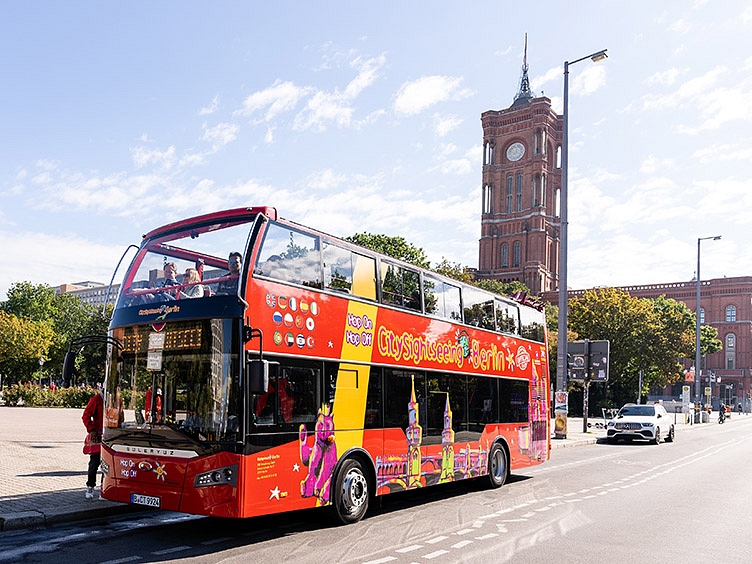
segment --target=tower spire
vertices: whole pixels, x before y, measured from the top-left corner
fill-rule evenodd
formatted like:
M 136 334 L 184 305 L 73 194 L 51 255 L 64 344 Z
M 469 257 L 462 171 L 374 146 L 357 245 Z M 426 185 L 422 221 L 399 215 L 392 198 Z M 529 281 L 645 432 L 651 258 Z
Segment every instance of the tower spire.
M 525 38 L 523 60 L 520 83 L 518 91 L 511 107 L 516 107 L 528 103 L 533 99 L 533 95 L 530 89 L 530 85 L 528 76 L 527 53 L 527 32 Z

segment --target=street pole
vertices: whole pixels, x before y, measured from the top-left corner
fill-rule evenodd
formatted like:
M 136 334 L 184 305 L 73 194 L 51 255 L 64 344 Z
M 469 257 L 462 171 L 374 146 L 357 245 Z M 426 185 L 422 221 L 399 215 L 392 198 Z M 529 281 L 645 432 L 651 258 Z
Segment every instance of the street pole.
M 595 62 L 608 58 L 605 49 L 571 62 L 564 61 L 563 123 L 561 158 L 562 175 L 560 193 L 560 215 L 558 291 L 558 320 L 556 397 L 564 401 L 555 401 L 556 424 L 555 429 L 555 439 L 566 439 L 566 422 L 567 412 L 566 389 L 568 367 L 567 362 L 567 328 L 568 306 L 567 280 L 568 232 L 568 128 L 569 66 L 588 58 Z
M 701 295 L 700 257 L 701 245 L 701 241 L 706 240 L 721 240 L 721 235 L 715 236 L 698 238 L 697 243 L 697 260 L 696 283 L 696 320 L 695 343 L 696 347 L 695 356 L 695 399 L 699 404 L 701 400 L 701 353 L 700 349 Z

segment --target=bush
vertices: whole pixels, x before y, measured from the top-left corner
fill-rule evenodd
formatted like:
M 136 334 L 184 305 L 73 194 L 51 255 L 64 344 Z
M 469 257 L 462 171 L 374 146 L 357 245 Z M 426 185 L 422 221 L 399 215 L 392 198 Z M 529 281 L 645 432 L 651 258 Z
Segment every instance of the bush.
M 31 385 L 27 383 L 23 385 L 15 384 L 2 392 L 7 407 L 21 406 L 28 407 L 52 407 L 75 408 L 84 408 L 91 397 L 97 393 L 96 389 L 90 387 L 84 388 L 58 388 L 54 390 L 47 388 L 42 388 L 37 385 Z

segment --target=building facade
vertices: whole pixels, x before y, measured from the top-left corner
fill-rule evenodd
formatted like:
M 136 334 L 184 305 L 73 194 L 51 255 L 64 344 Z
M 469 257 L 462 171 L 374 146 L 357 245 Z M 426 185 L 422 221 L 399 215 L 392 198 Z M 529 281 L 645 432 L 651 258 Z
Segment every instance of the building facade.
M 503 110 L 493 110 L 482 113 L 483 151 L 481 235 L 479 242 L 479 266 L 475 277 L 504 281 L 521 281 L 536 295 L 553 304 L 558 303 L 559 217 L 558 205 L 561 182 L 560 155 L 564 118 L 552 111 L 550 98 L 533 96 L 530 90 L 525 53 L 519 89 L 511 106 Z M 741 403 L 746 409 L 752 406 L 752 277 L 735 277 L 701 281 L 700 323 L 716 327 L 723 349 L 704 358 L 700 377 L 702 388 L 711 387 L 714 408 L 722 401 L 735 406 Z M 694 312 L 696 308 L 696 281 L 621 287 L 634 297 L 655 298 L 661 295 L 683 302 Z M 668 389 L 656 392 L 656 396 L 679 398 L 684 381 Z M 585 290 L 569 290 L 569 297 L 579 297 Z M 687 359 L 687 368 L 695 363 L 692 359 Z M 694 382 L 690 392 L 694 398 Z
M 521 281 L 535 293 L 553 290 L 558 286 L 558 259 L 559 237 L 558 197 L 561 184 L 560 151 L 564 117 L 553 112 L 550 98 L 533 96 L 529 84 L 525 57 L 519 89 L 511 106 L 507 109 L 486 111 L 481 116 L 483 139 L 482 207 L 478 278 L 497 279 L 504 282 Z

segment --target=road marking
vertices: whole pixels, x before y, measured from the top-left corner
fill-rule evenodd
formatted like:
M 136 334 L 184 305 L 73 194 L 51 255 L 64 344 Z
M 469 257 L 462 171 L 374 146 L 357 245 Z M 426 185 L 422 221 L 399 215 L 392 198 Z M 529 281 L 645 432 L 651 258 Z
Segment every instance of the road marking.
M 152 555 L 160 556 L 173 553 L 191 549 L 192 547 L 185 545 L 179 546 L 158 551 L 151 552 Z
M 463 529 L 453 534 L 460 535 L 464 535 L 468 533 L 473 532 L 473 529 Z
M 477 537 L 475 537 L 477 541 L 478 540 L 487 540 L 498 536 L 498 534 L 496 533 L 490 533 Z
M 392 556 L 388 556 L 377 560 L 367 561 L 369 562 L 365 562 L 362 564 L 383 564 L 396 560 L 397 558 Z
M 424 541 L 428 544 L 435 544 L 442 541 L 450 537 L 444 536 L 440 536 Z
M 451 548 L 458 549 L 462 548 L 473 543 L 473 541 L 471 540 L 463 540 L 451 546 Z
M 423 548 L 423 546 L 421 545 L 413 545 L 399 549 L 396 549 L 396 552 L 401 553 L 406 553 L 414 551 Z
M 449 551 L 447 550 L 440 550 L 435 552 L 424 555 L 423 558 L 428 559 L 432 559 L 449 553 Z

